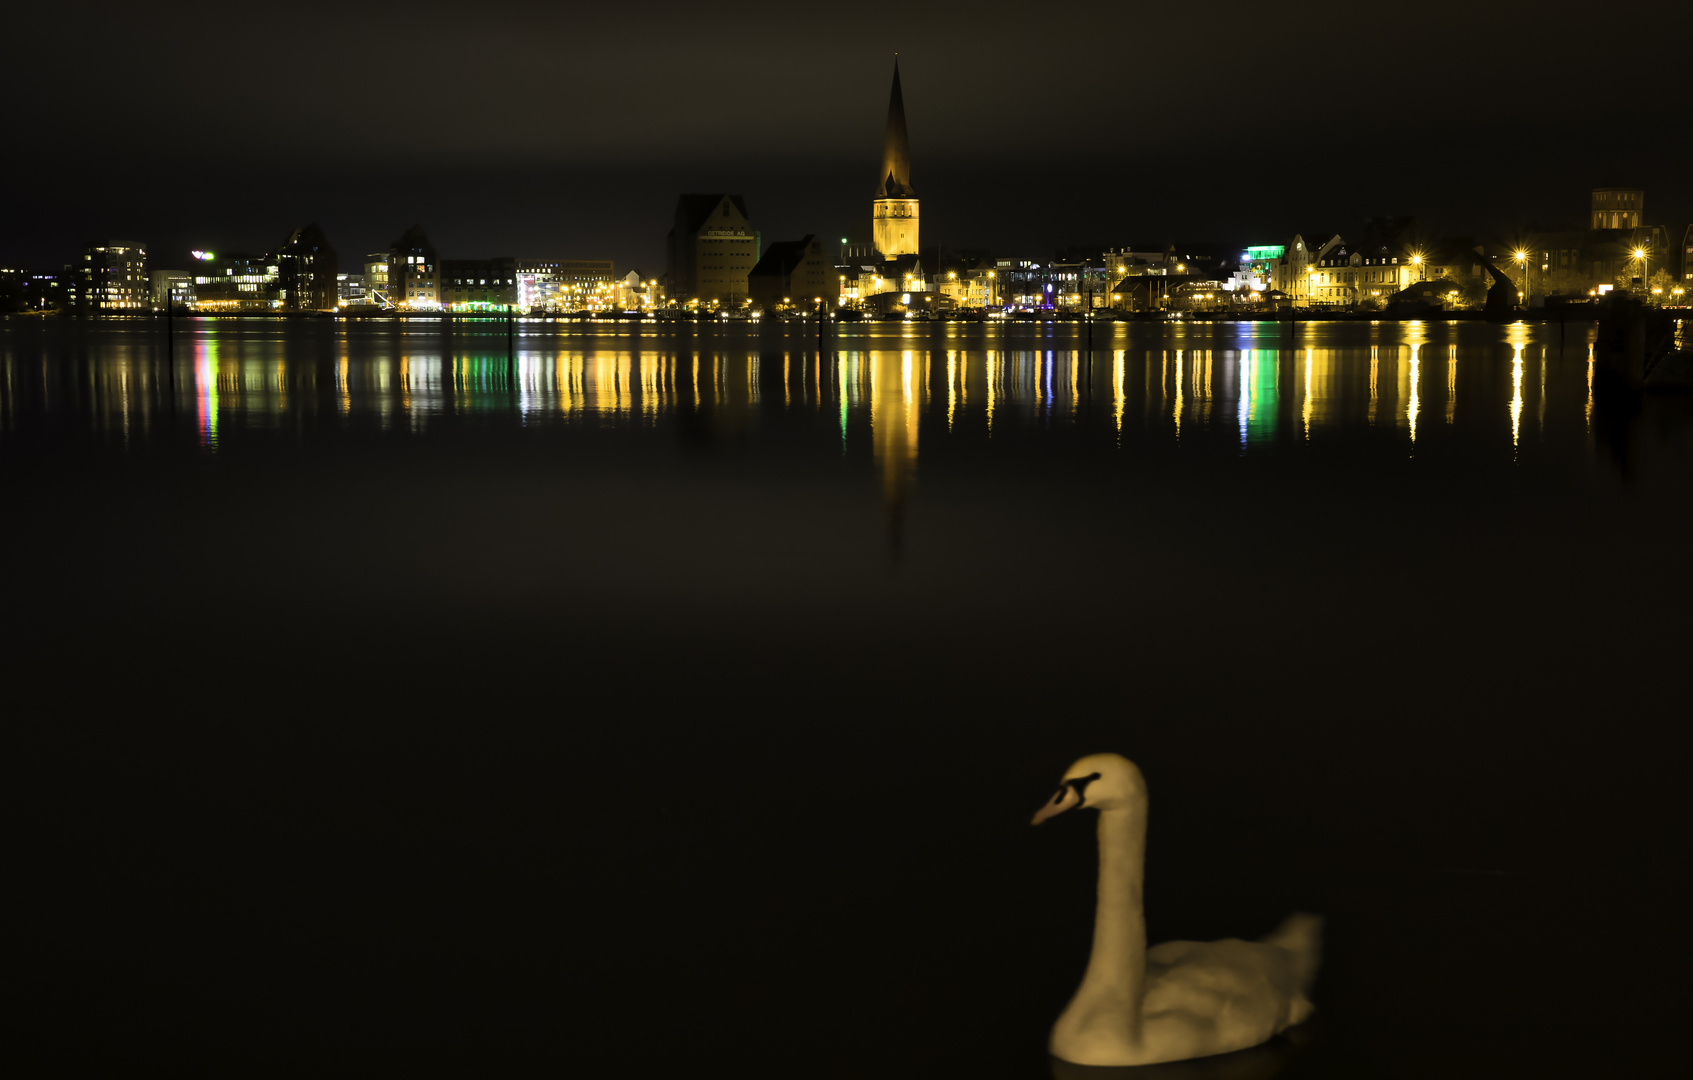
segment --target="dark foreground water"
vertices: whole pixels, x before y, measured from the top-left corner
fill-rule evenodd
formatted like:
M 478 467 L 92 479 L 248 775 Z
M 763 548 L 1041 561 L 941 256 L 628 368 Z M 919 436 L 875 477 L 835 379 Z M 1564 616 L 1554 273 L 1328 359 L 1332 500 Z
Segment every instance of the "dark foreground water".
M 512 1075 L 1003 1078 L 1046 1077 L 1045 1032 L 1079 980 L 1092 927 L 1093 841 L 1088 818 L 1026 825 L 1070 759 L 1107 748 L 1135 757 L 1152 787 L 1147 919 L 1153 939 L 1262 935 L 1294 908 L 1329 917 L 1318 1019 L 1284 1074 L 1293 1078 L 1678 1075 L 1688 1001 L 1689 542 L 1693 534 L 1693 401 L 1608 395 L 1589 364 L 1590 328 L 1463 324 L 1117 327 L 1085 350 L 1074 328 L 847 327 L 818 354 L 812 330 L 526 326 L 509 361 L 504 327 L 179 321 L 170 365 L 161 326 L 0 322 L 0 453 L 6 610 L 4 742 L 9 970 L 23 995 L 8 1049 L 40 1075 Z

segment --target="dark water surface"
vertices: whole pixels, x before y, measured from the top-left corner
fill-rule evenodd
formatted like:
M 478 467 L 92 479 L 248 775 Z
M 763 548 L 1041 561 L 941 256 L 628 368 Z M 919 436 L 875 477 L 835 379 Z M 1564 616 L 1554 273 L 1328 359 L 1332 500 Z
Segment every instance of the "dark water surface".
M 1693 408 L 1687 398 L 1628 399 L 1595 387 L 1587 327 L 1378 324 L 1119 326 L 1085 349 L 1075 328 L 847 326 L 818 353 L 812 329 L 525 324 L 508 361 L 505 326 L 177 321 L 170 365 L 161 325 L 0 322 L 0 438 L 7 621 L 5 754 L 11 969 L 28 997 L 12 1024 L 38 1075 L 548 1075 L 1042 1078 L 1046 1031 L 1079 980 L 1092 928 L 1093 840 L 1086 817 L 1031 830 L 1027 819 L 1074 756 L 1114 748 L 1142 764 L 1153 794 L 1147 901 L 1152 938 L 1258 936 L 1296 908 L 1330 919 L 1317 1023 L 1288 1077 L 1658 1076 L 1685 1063 L 1689 549 L 1693 523 Z

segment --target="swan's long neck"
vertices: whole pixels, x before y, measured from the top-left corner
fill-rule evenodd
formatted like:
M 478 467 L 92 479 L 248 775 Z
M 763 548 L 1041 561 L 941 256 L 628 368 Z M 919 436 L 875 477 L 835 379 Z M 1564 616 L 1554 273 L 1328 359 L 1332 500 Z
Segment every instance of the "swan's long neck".
M 1130 1041 L 1139 1042 L 1145 974 L 1146 937 L 1143 910 L 1143 894 L 1146 817 L 1144 808 L 1103 811 L 1099 816 L 1099 876 L 1094 938 L 1088 967 L 1076 1000 L 1109 999 L 1128 1014 Z

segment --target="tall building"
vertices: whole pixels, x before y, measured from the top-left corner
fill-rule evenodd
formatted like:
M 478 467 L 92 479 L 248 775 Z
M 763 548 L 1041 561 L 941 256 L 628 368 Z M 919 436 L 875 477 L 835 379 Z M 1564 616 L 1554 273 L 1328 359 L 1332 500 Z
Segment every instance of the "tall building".
M 670 295 L 683 299 L 737 303 L 747 298 L 747 276 L 759 258 L 760 237 L 751 225 L 742 195 L 718 194 L 685 194 L 679 197 L 673 227 L 667 238 L 667 287 Z
M 390 291 L 388 275 L 389 265 L 389 252 L 377 252 L 365 255 L 363 264 L 364 268 L 363 278 L 366 304 L 387 308 L 395 307 Z
M 83 262 L 76 270 L 76 307 L 84 314 L 139 312 L 151 309 L 151 284 L 147 268 L 147 252 L 141 243 L 111 242 L 103 245 L 91 244 L 87 246 Z
M 1593 189 L 1591 205 L 1591 229 L 1636 229 L 1642 225 L 1643 191 L 1639 189 L 1603 187 Z
M 886 259 L 919 253 L 919 200 L 910 178 L 910 155 L 899 71 L 896 57 L 885 131 L 882 167 L 873 204 L 873 230 L 876 250 Z
M 391 244 L 388 259 L 387 285 L 392 304 L 397 307 L 419 309 L 437 309 L 441 306 L 440 277 L 440 263 L 435 250 L 420 225 L 415 224 Z
M 297 311 L 334 311 L 339 305 L 337 280 L 338 262 L 336 253 L 317 224 L 313 223 L 293 230 L 276 254 L 275 261 L 277 265 L 284 309 Z

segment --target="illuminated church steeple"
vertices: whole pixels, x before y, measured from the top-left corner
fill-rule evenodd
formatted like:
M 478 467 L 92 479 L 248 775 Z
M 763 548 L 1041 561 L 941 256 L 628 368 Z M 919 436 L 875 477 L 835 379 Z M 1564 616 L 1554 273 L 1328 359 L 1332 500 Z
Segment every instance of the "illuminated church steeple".
M 878 252 L 887 259 L 919 252 L 919 208 L 917 194 L 910 181 L 910 155 L 899 72 L 896 56 L 886 127 L 882 168 L 873 205 L 874 242 Z

